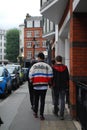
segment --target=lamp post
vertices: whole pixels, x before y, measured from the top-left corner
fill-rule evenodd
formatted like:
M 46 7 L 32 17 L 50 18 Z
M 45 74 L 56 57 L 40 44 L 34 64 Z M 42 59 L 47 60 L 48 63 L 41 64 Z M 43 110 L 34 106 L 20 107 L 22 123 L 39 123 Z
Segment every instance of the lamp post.
M 47 60 L 48 64 L 52 65 L 51 64 L 51 46 L 50 41 L 47 41 L 46 43 L 48 54 Z
M 33 41 L 33 59 L 35 59 L 35 42 L 36 40 L 34 36 Z

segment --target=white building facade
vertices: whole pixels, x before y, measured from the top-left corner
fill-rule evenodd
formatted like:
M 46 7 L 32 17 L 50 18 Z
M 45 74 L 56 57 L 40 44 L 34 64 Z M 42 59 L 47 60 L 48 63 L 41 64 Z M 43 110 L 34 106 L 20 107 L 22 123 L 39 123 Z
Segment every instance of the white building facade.
M 0 29 L 0 64 L 3 64 L 8 61 L 5 57 L 6 55 L 5 51 L 6 47 L 5 48 L 6 42 L 6 30 L 4 30 Z

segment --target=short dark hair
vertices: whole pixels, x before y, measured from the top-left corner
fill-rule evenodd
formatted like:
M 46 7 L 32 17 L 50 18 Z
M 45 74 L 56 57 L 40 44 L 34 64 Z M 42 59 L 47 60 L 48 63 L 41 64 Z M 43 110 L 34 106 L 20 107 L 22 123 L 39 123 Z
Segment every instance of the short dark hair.
M 52 59 L 51 62 L 52 65 L 56 64 L 55 63 L 55 59 Z
M 58 62 L 62 62 L 62 56 L 58 55 L 59 56 L 56 56 L 55 60 Z
M 38 62 L 36 60 L 32 60 L 31 62 L 31 66 L 32 66 L 36 63 Z
M 43 53 L 41 51 L 38 55 L 39 58 L 43 60 L 45 59 L 45 57 Z

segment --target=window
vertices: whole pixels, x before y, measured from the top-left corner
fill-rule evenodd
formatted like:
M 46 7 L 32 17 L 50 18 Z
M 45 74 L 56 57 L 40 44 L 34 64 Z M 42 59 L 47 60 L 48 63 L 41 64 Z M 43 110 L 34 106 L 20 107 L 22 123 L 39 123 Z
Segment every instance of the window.
M 47 18 L 47 32 L 49 32 L 49 20 Z
M 4 50 L 4 53 L 6 53 L 6 47 Z
M 2 55 L 0 55 L 0 60 L 2 60 Z
M 40 20 L 35 20 L 34 23 L 34 27 L 40 27 Z
M 53 31 L 54 27 L 53 24 L 54 23 L 50 21 L 50 31 Z
M 32 31 L 27 31 L 26 33 L 26 37 L 32 37 Z
M 42 46 L 42 47 L 46 47 L 46 41 L 43 41 Z
M 6 40 L 6 36 L 4 36 L 4 40 Z
M 20 45 L 22 45 L 22 40 L 20 38 Z
M 35 43 L 35 48 L 39 48 L 40 44 L 39 40 L 38 42 L 37 40 Z
M 0 39 L 2 39 L 2 35 L 0 35 Z
M 22 49 L 21 47 L 20 52 L 23 53 L 23 48 Z
M 5 68 L 5 76 L 8 77 L 8 72 Z
M 6 59 L 6 55 L 4 55 L 4 59 Z
M 39 51 L 35 51 L 35 58 L 37 58 Z
M 0 49 L 0 53 L 2 53 L 2 49 Z
M 47 22 L 45 17 L 43 20 L 44 25 L 43 26 L 43 33 L 45 34 L 47 31 Z
M 0 48 L 2 46 L 2 42 L 0 42 Z
M 42 0 L 42 6 L 48 1 L 46 0 Z
M 34 35 L 35 37 L 39 37 L 40 36 L 40 32 L 38 31 L 34 31 Z
M 4 42 L 4 48 L 6 46 L 6 42 Z
M 30 41 L 28 42 L 27 43 L 27 48 L 31 48 L 32 46 L 32 42 Z
M 27 21 L 27 27 L 30 27 L 28 28 L 33 27 L 33 21 Z
M 27 53 L 27 59 L 31 59 L 32 57 L 32 53 L 33 52 L 29 51 Z

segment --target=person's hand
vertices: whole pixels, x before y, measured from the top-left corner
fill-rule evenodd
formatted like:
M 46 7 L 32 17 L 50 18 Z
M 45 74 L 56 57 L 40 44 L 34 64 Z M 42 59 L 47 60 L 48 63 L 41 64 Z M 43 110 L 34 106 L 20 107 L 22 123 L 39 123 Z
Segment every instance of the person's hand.
M 52 88 L 52 85 L 49 85 L 49 88 Z

